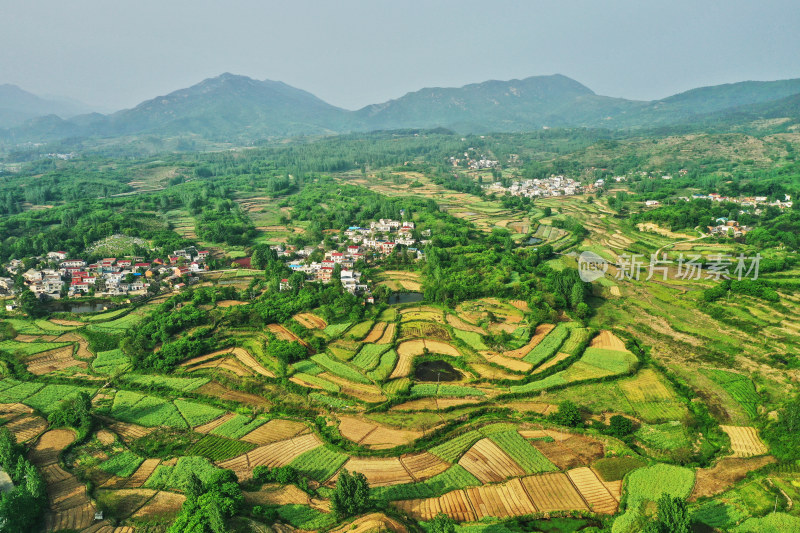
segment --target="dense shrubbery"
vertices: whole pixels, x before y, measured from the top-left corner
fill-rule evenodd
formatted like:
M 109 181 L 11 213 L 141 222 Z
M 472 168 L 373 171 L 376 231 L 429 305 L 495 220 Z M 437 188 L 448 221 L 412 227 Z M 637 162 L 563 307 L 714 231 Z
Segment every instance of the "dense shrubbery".
M 12 531 L 22 533 L 37 530 L 44 513 L 47 502 L 46 484 L 38 471 L 25 457 L 25 449 L 17 444 L 14 435 L 6 428 L 1 428 L 0 433 L 0 467 L 9 474 L 14 484 L 13 489 L 0 495 L 0 525 L 3 531 Z

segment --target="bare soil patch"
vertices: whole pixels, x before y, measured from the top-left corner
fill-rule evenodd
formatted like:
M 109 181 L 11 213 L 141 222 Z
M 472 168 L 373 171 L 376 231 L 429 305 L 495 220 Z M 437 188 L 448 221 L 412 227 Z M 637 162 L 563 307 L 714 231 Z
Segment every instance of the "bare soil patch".
M 265 445 L 272 442 L 289 439 L 309 431 L 308 427 L 304 423 L 290 420 L 278 419 L 273 419 L 243 436 L 240 440 L 260 445 Z
M 759 437 L 756 429 L 752 427 L 721 425 L 721 429 L 729 435 L 733 452 L 733 457 L 749 457 L 766 454 L 769 451 Z
M 590 344 L 591 347 L 619 351 L 627 351 L 624 342 L 611 332 L 607 330 L 601 330 L 592 340 Z
M 618 503 L 605 486 L 596 475 L 593 470 L 587 467 L 580 467 L 567 472 L 568 476 L 589 506 L 590 510 L 596 513 L 607 514 L 613 514 L 617 511 Z
M 311 313 L 300 313 L 293 317 L 296 321 L 308 329 L 324 329 L 327 325 L 326 321 L 320 317 Z
M 775 463 L 776 459 L 770 455 L 746 458 L 724 458 L 711 468 L 701 468 L 696 471 L 696 481 L 690 498 L 690 502 L 702 497 L 711 496 L 723 492 L 739 481 L 745 478 L 750 471 L 756 470 L 768 464 Z
M 485 438 L 480 440 L 467 451 L 457 463 L 463 467 L 483 483 L 499 482 L 511 477 L 523 476 L 526 472 L 490 439 Z
M 364 343 L 377 343 L 382 337 L 385 329 L 387 325 L 385 322 L 377 322 L 372 328 L 368 334 L 363 340 Z

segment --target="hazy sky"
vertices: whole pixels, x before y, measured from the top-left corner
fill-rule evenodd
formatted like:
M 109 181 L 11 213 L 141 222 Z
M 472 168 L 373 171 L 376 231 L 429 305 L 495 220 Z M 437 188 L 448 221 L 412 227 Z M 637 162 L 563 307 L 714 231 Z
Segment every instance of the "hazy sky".
M 654 99 L 699 86 L 752 79 L 765 80 L 800 77 L 800 0 L 724 0 L 546 1 L 326 0 L 322 1 L 90 0 L 0 0 L 0 83 L 13 83 L 38 94 L 59 94 L 115 110 L 182 88 L 227 71 L 256 78 L 279 80 L 311 92 L 334 105 L 352 109 L 393 98 L 426 86 L 455 86 L 492 79 L 506 79 L 560 73 L 576 79 L 599 94 L 637 99 Z

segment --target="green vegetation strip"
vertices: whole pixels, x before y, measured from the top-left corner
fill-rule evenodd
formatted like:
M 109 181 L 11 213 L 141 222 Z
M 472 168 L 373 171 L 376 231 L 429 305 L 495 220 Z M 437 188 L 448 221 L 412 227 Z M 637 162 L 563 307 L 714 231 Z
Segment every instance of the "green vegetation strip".
M 303 453 L 292 461 L 289 466 L 294 467 L 301 476 L 305 476 L 311 479 L 323 482 L 333 476 L 343 464 L 347 461 L 349 457 L 325 446 L 321 446 Z
M 320 366 L 333 374 L 353 382 L 367 384 L 371 383 L 370 380 L 350 366 L 342 362 L 334 360 L 325 354 L 315 354 L 311 359 Z
M 467 487 L 480 485 L 480 481 L 457 463 L 443 472 L 422 482 L 380 487 L 375 487 L 370 491 L 374 499 L 385 501 L 436 497 L 451 491 Z
M 502 449 L 516 462 L 520 465 L 527 474 L 557 471 L 558 469 L 551 461 L 529 442 L 524 439 L 517 431 L 511 430 L 492 435 L 490 439 Z
M 117 453 L 113 455 L 106 461 L 100 463 L 99 468 L 108 473 L 121 477 L 129 477 L 136 471 L 144 460 L 131 452 L 126 450 L 121 453 Z
M 555 355 L 562 344 L 566 340 L 570 333 L 568 329 L 564 323 L 559 323 L 548 335 L 523 358 L 523 360 L 536 366 Z

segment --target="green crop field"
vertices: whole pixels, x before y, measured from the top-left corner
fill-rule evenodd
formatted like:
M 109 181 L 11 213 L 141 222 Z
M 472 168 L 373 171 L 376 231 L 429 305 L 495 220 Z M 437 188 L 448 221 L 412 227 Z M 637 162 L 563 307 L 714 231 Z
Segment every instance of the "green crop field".
M 332 373 L 347 380 L 359 383 L 369 384 L 370 380 L 353 368 L 345 363 L 335 360 L 324 354 L 316 354 L 311 358 L 315 363 Z
M 335 338 L 341 336 L 353 323 L 347 322 L 348 323 L 334 324 L 329 325 L 322 331 L 330 338 Z
M 14 383 L 13 385 L 0 392 L 0 400 L 8 403 L 17 402 L 21 402 L 38 391 L 43 388 L 43 384 L 30 382 L 13 382 L 9 380 L 7 381 Z
M 124 451 L 121 453 L 116 453 L 109 458 L 98 465 L 101 470 L 120 477 L 129 477 L 135 472 L 144 460 L 138 456 L 129 451 Z
M 24 356 L 28 356 L 69 345 L 69 343 L 45 342 L 22 342 L 10 340 L 6 340 L 4 341 L 0 341 L 0 350 L 6 351 L 13 354 L 20 354 Z
M 627 509 L 625 513 L 615 520 L 612 531 L 614 533 L 621 533 L 630 531 L 631 525 L 639 519 L 640 508 L 647 502 L 655 502 L 664 494 L 680 498 L 686 498 L 693 488 L 695 476 L 693 470 L 683 467 L 660 463 L 635 470 L 626 477 Z
M 580 355 L 578 352 L 583 345 L 589 340 L 591 334 L 591 330 L 587 328 L 574 328 L 570 330 L 569 336 L 567 339 L 562 345 L 559 351 L 567 353 L 571 355 Z
M 333 476 L 348 459 L 348 456 L 338 452 L 325 446 L 320 446 L 304 453 L 293 460 L 289 465 L 296 469 L 298 473 L 311 479 L 323 482 Z
M 388 501 L 436 497 L 450 491 L 480 485 L 480 481 L 458 464 L 455 464 L 445 471 L 422 482 L 371 488 L 371 496 L 377 500 Z
M 128 373 L 120 376 L 123 381 L 136 384 L 145 387 L 161 387 L 173 389 L 181 391 L 191 391 L 196 389 L 209 382 L 210 378 L 183 378 L 167 376 L 139 374 L 132 374 Z
M 394 369 L 398 359 L 398 356 L 395 350 L 391 349 L 382 354 L 378 366 L 373 370 L 367 373 L 367 376 L 371 379 L 377 382 L 383 382 L 389 377 Z
M 191 427 L 199 426 L 217 418 L 226 412 L 221 409 L 204 404 L 180 399 L 176 399 L 173 403 L 183 417 Z
M 448 440 L 439 445 L 433 447 L 429 451 L 443 460 L 447 462 L 454 463 L 473 445 L 484 436 L 478 430 L 473 430 Z
M 357 354 L 352 360 L 353 364 L 365 371 L 372 371 L 378 366 L 382 354 L 386 352 L 390 347 L 389 345 L 365 344 L 361 348 Z
M 481 335 L 476 332 L 461 330 L 453 327 L 453 331 L 456 337 L 475 350 L 486 350 L 489 348 L 484 343 Z
M 226 437 L 232 439 L 238 439 L 267 422 L 267 420 L 262 418 L 250 419 L 252 418 L 238 414 L 236 416 L 212 430 L 210 434 Z
M 143 486 L 143 488 L 162 490 L 184 490 L 189 474 L 193 473 L 203 482 L 209 482 L 214 472 L 220 469 L 211 463 L 208 458 L 192 456 L 188 456 L 179 458 L 174 466 L 160 464 Z
M 528 474 L 556 471 L 559 470 L 554 464 L 529 442 L 522 437 L 516 430 L 509 430 L 491 435 L 490 439 L 494 442 L 502 449 Z
M 353 326 L 347 333 L 346 337 L 357 340 L 360 340 L 365 337 L 372 327 L 374 322 L 370 320 L 361 322 Z
M 130 359 L 118 348 L 113 350 L 99 352 L 92 363 L 94 370 L 102 374 L 111 375 L 127 371 L 130 367 Z
M 288 504 L 277 507 L 277 512 L 281 519 L 296 528 L 303 530 L 323 530 L 327 529 L 336 523 L 336 519 L 334 513 L 324 513 L 318 510 L 305 505 L 297 504 Z
M 619 374 L 629 372 L 633 367 L 638 359 L 631 353 L 590 347 L 586 349 L 580 360 L 585 363 L 607 371 L 613 374 Z
M 130 391 L 121 390 L 116 393 L 111 410 L 112 416 L 121 420 L 149 427 L 160 426 L 183 428 L 187 426 L 185 421 L 173 403 L 167 400 Z
M 730 394 L 736 402 L 740 404 L 750 418 L 755 419 L 758 415 L 758 407 L 761 403 L 760 399 L 753 383 L 748 377 L 737 373 L 715 369 L 703 369 L 700 371 L 718 384 Z
M 592 466 L 604 481 L 614 481 L 621 480 L 628 473 L 647 464 L 643 459 L 636 457 L 608 457 L 597 460 Z
M 41 411 L 46 414 L 50 413 L 57 409 L 62 401 L 71 399 L 77 396 L 80 392 L 84 392 L 92 396 L 96 393 L 98 387 L 82 387 L 73 385 L 61 384 L 47 384 L 39 391 L 25 399 L 24 403 Z
M 310 393 L 309 398 L 320 403 L 332 408 L 342 410 L 347 410 L 354 409 L 354 404 L 343 399 L 335 397 L 333 397 L 318 393 Z
M 308 374 L 314 376 L 318 374 L 323 372 L 324 370 L 313 362 L 309 360 L 303 360 L 297 362 L 292 365 L 293 369 L 298 373 Z
M 568 337 L 570 332 L 564 323 L 559 323 L 548 335 L 523 358 L 523 360 L 537 366 L 546 360 L 554 356 L 557 352 L 562 344 Z
M 338 385 L 318 376 L 309 374 L 301 373 L 296 373 L 294 376 L 299 379 L 312 385 L 315 385 L 322 389 L 326 391 L 335 393 L 340 391 L 340 387 Z
M 204 457 L 214 461 L 221 461 L 244 454 L 257 447 L 257 445 L 250 443 L 231 439 L 211 434 L 207 434 L 193 444 L 186 450 L 186 454 L 196 456 Z
M 486 394 L 479 389 L 472 387 L 460 385 L 425 383 L 411 386 L 411 395 L 423 397 L 430 396 L 448 396 L 453 397 L 476 396 L 482 396 Z

